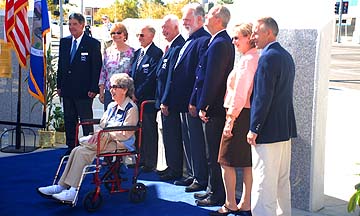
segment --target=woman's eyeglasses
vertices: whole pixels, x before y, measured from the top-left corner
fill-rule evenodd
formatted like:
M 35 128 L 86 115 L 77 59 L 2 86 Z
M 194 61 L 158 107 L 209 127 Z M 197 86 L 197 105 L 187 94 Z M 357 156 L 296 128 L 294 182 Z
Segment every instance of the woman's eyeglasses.
M 112 32 L 109 34 L 114 35 L 116 35 L 114 34 L 119 35 L 123 33 L 120 31 L 118 32 Z
M 113 85 L 109 87 L 112 89 L 123 88 L 119 85 Z
M 140 37 L 138 36 L 143 37 L 144 37 L 144 34 L 140 33 L 141 34 L 136 34 L 136 37 Z

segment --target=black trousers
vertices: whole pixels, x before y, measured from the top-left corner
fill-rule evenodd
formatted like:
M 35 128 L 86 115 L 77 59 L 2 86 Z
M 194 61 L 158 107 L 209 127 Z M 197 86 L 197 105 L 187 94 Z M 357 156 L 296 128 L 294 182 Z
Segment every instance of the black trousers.
M 170 111 L 168 116 L 161 114 L 162 123 L 163 129 L 163 139 L 167 166 L 176 174 L 183 174 L 183 150 L 181 125 L 180 116 L 179 112 Z
M 194 177 L 196 182 L 204 186 L 208 185 L 208 168 L 207 164 L 205 146 L 204 135 L 202 127 L 202 122 L 199 117 L 193 117 L 188 113 L 180 113 L 181 121 L 182 131 L 184 154 L 185 152 L 186 165 L 188 173 L 187 174 Z
M 225 117 L 219 116 L 221 117 L 210 117 L 208 123 L 203 123 L 203 129 L 205 138 L 206 154 L 208 166 L 209 174 L 209 178 L 207 191 L 213 193 L 213 196 L 220 200 L 225 199 L 225 192 L 223 183 L 222 178 L 221 168 L 219 163 L 217 162 L 219 151 L 221 138 L 225 122 Z
M 142 128 L 142 140 L 140 152 L 141 154 L 141 164 L 152 168 L 156 168 L 157 164 L 158 142 L 157 126 L 156 117 L 156 112 L 150 112 L 144 111 L 143 115 Z
M 83 99 L 72 98 L 68 97 L 64 97 L 63 100 L 64 116 L 65 124 L 66 144 L 69 148 L 73 148 L 75 145 L 75 139 L 78 139 L 75 137 L 76 131 L 76 125 L 79 121 L 80 118 L 80 120 L 87 119 L 92 119 L 93 117 L 93 111 L 92 109 L 93 99 L 89 98 Z M 94 131 L 93 126 L 82 126 L 83 131 L 83 135 L 86 136 L 88 135 Z

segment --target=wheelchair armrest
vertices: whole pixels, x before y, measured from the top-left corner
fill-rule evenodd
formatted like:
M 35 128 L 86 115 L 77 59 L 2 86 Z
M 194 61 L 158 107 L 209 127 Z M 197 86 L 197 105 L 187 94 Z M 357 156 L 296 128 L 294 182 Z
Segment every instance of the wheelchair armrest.
M 140 127 L 138 126 L 116 126 L 114 127 L 106 127 L 101 130 L 104 132 L 119 131 L 135 131 L 139 130 Z
M 84 119 L 79 121 L 81 122 L 79 124 L 83 125 L 87 124 L 85 125 L 98 124 L 99 124 L 101 119 Z

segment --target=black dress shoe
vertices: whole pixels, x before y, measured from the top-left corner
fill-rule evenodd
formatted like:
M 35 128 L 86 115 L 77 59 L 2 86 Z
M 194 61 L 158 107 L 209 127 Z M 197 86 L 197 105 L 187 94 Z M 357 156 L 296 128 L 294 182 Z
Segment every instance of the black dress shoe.
M 194 180 L 193 177 L 186 177 L 188 178 L 184 178 L 179 180 L 174 181 L 174 185 L 181 186 L 188 186 L 192 184 Z
M 224 212 L 219 212 L 220 209 L 216 211 L 213 211 L 208 214 L 211 216 L 227 216 L 229 214 L 233 214 L 237 215 L 238 214 L 238 210 L 236 209 L 237 210 L 232 210 L 224 205 L 222 206 L 224 207 L 226 211 Z
M 204 193 L 194 193 L 194 198 L 198 200 L 202 200 L 207 198 L 210 194 L 211 193 L 206 192 Z
M 185 192 L 194 192 L 201 191 L 206 189 L 206 186 L 204 186 L 196 182 L 193 182 L 192 184 L 186 187 L 185 188 Z
M 162 175 L 159 176 L 160 180 L 165 181 L 180 179 L 182 175 L 181 174 L 179 175 L 171 173 L 173 172 L 170 172 L 166 173 Z
M 224 204 L 224 199 L 220 200 L 215 198 L 211 195 L 209 196 L 205 199 L 201 200 L 196 200 L 195 202 L 197 206 L 220 206 Z

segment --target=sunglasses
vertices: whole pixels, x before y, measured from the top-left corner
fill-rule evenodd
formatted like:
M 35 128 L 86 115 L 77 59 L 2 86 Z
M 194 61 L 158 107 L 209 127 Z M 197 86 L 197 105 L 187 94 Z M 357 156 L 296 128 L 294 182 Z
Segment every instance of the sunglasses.
M 141 34 L 136 34 L 136 37 L 140 37 L 138 36 L 143 37 L 144 37 L 144 34 L 140 33 Z
M 111 32 L 110 35 L 116 35 L 114 34 L 119 35 L 123 33 L 120 31 L 118 32 Z
M 113 85 L 109 87 L 112 89 L 122 88 L 122 86 L 118 85 Z

